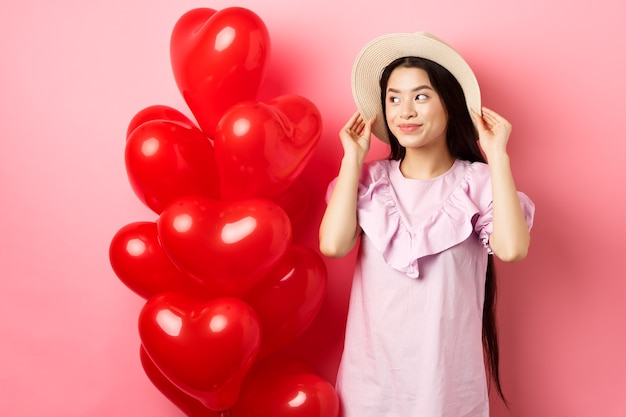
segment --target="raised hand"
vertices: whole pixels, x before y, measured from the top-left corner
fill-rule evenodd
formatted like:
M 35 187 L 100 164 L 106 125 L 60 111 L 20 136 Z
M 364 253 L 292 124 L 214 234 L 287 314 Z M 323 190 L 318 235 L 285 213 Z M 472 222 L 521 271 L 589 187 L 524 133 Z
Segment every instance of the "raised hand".
M 471 113 L 478 131 L 479 137 L 479 142 L 488 159 L 499 154 L 506 154 L 506 149 L 510 134 L 512 130 L 512 126 L 507 120 L 497 113 L 483 106 L 482 111 L 482 116 L 475 112 Z
M 364 160 L 370 148 L 371 132 L 371 127 L 374 120 L 365 121 L 362 117 L 359 112 L 355 112 L 343 128 L 339 131 L 339 135 L 344 151 L 344 155 L 355 155 L 361 163 Z

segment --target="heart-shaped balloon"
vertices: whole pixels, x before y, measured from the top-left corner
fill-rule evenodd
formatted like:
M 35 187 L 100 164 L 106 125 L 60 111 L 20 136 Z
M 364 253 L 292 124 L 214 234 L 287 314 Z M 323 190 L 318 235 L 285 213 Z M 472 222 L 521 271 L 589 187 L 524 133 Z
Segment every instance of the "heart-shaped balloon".
M 292 341 L 306 330 L 319 311 L 324 297 L 327 280 L 327 273 L 325 265 L 320 256 L 311 249 L 304 246 L 294 244 L 289 248 L 276 267 L 256 286 L 242 298 L 251 305 L 258 315 L 263 329 L 263 340 L 259 357 L 263 357 Z
M 219 298 L 207 301 L 201 301 L 176 293 L 167 292 L 157 295 L 149 299 L 141 310 L 139 317 L 139 333 L 142 344 L 147 354 L 157 367 L 174 385 L 212 410 L 217 411 L 230 410 L 237 400 L 243 379 L 254 362 L 261 343 L 261 328 L 256 314 L 252 308 L 242 300 L 235 298 Z
M 276 265 L 291 243 L 292 233 L 290 221 L 283 209 L 274 202 L 263 199 L 253 199 L 233 201 L 229 202 L 193 196 L 187 196 L 176 200 L 162 212 L 157 222 L 159 239 L 165 251 L 172 261 L 183 271 L 203 281 L 214 290 L 215 294 L 237 296 L 244 293 L 257 283 Z
M 331 384 L 318 375 L 306 370 L 298 371 L 298 367 L 291 364 L 282 367 L 274 361 L 267 364 L 262 361 L 251 370 L 245 381 L 238 400 L 233 410 L 233 415 L 240 417 L 337 417 L 339 413 L 339 402 L 337 394 Z
M 184 14 L 177 22 L 172 32 L 170 43 L 170 56 L 174 77 L 181 93 L 195 117 L 201 129 L 212 139 L 217 124 L 223 115 L 231 106 L 242 101 L 254 100 L 267 72 L 270 50 L 270 42 L 268 30 L 258 15 L 247 9 L 239 7 L 230 7 L 217 11 L 206 8 L 193 9 Z
M 127 130 L 127 140 L 136 127 L 146 122 L 154 120 L 164 120 L 176 122 L 190 128 L 195 126 L 193 122 L 186 116 L 178 110 L 166 105 L 153 105 L 147 107 L 136 113 L 129 123 Z
M 161 292 L 173 291 L 204 298 L 213 298 L 209 289 L 204 286 L 202 282 L 180 271 L 171 261 L 162 248 L 158 240 L 156 222 L 134 222 L 123 227 L 113 236 L 109 249 L 109 257 L 112 268 L 118 277 L 127 287 L 140 296 L 146 299 Z
M 270 199 L 280 205 L 290 218 L 294 235 L 299 231 L 303 231 L 310 223 L 309 209 L 311 208 L 310 199 L 311 201 L 311 188 L 302 176 L 299 176 L 293 184 L 283 192 L 276 196 Z
M 219 417 L 218 413 L 204 406 L 200 401 L 181 390 L 170 381 L 156 366 L 145 351 L 142 345 L 140 348 L 140 361 L 145 373 L 156 388 L 189 417 Z
M 287 189 L 304 169 L 320 139 L 322 126 L 321 116 L 315 105 L 306 98 L 295 95 L 285 95 L 266 102 L 246 102 L 235 105 L 224 115 L 217 126 L 214 141 L 216 160 L 220 174 L 222 198 L 228 200 L 240 198 L 263 197 L 268 198 L 276 196 Z
M 126 143 L 125 154 L 125 161 L 128 178 L 132 188 L 141 201 L 158 214 L 170 203 L 177 198 L 186 195 L 196 195 L 212 198 L 219 198 L 219 182 L 213 147 L 208 138 L 196 127 L 184 125 L 177 121 L 151 120 L 140 125 L 133 130 Z

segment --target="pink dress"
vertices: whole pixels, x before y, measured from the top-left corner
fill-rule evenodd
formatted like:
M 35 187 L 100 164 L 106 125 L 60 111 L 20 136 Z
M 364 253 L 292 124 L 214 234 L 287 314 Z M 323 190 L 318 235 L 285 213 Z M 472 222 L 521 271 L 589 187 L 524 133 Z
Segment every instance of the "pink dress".
M 399 161 L 382 160 L 369 163 L 364 168 L 358 191 L 358 221 L 363 230 L 353 279 L 343 354 L 337 378 L 337 391 L 340 398 L 344 417 L 489 417 L 489 404 L 482 346 L 482 317 L 485 277 L 489 250 L 488 241 L 492 226 L 490 170 L 486 164 L 457 160 L 448 172 L 427 181 L 404 178 L 399 169 Z M 519 194 L 528 225 L 532 226 L 535 206 L 525 194 Z

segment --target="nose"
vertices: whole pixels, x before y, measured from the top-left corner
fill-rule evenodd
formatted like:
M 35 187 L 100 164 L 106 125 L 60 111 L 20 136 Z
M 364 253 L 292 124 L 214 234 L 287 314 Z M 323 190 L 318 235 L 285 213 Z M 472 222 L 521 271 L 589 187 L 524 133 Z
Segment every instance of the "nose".
M 407 119 L 409 119 L 416 116 L 417 114 L 416 110 L 411 101 L 406 101 L 402 103 L 401 113 L 401 117 Z

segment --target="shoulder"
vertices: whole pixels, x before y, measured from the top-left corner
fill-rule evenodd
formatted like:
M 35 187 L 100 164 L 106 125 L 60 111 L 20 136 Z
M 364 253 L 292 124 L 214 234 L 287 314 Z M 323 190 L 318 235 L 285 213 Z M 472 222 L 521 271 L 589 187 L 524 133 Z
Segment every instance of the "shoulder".
M 381 181 L 386 181 L 389 176 L 389 170 L 392 165 L 398 161 L 390 160 L 374 160 L 372 161 L 367 161 L 364 165 L 361 173 L 360 184 L 365 185 Z
M 488 164 L 483 162 L 473 162 L 465 160 L 458 160 L 458 169 L 465 173 L 468 176 L 481 178 L 482 177 L 490 177 L 490 172 Z
M 458 165 L 463 180 L 461 181 L 470 189 L 481 189 L 487 187 L 490 189 L 491 185 L 491 173 L 487 163 L 479 162 L 473 162 L 461 160 Z
M 480 162 L 472 162 L 464 160 L 458 160 L 455 166 L 455 175 L 458 180 L 457 186 L 452 194 L 452 200 L 459 206 L 467 207 L 471 212 L 477 208 L 479 212 L 486 210 L 491 203 L 492 197 L 491 174 L 489 167 L 486 163 Z

